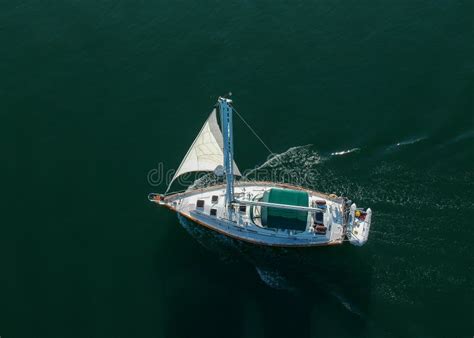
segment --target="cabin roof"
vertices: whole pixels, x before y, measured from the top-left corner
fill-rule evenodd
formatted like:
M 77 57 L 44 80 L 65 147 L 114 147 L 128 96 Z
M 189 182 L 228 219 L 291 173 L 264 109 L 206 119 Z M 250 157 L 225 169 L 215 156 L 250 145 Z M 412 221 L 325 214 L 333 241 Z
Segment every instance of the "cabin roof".
M 266 207 L 262 207 L 261 215 L 262 219 L 262 225 L 272 228 L 305 231 L 307 224 L 307 220 L 308 212 L 306 211 L 291 210 L 278 208 Z M 300 206 L 309 206 L 309 194 L 304 191 L 285 189 L 272 188 L 264 193 L 262 200 L 264 202 Z

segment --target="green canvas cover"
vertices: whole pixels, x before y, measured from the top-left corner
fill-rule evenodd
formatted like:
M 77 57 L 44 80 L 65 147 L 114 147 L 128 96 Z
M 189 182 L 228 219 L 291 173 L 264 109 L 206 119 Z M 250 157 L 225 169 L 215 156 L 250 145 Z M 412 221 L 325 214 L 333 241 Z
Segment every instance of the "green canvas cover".
M 266 226 L 270 228 L 285 229 L 304 231 L 306 229 L 308 212 L 306 211 L 301 211 L 284 209 L 267 207 L 262 207 L 261 215 L 262 225 Z M 274 203 L 290 205 L 303 206 L 307 207 L 309 203 L 309 196 L 307 192 L 294 190 L 272 188 L 264 193 L 262 202 Z

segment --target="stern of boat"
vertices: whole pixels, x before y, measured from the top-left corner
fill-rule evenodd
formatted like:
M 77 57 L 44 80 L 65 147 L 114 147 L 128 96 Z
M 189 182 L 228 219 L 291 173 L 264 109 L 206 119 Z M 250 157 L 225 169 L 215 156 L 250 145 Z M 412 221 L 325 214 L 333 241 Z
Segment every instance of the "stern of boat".
M 369 207 L 368 209 L 358 208 L 356 204 L 354 203 L 350 206 L 349 219 L 347 226 L 347 230 L 346 234 L 350 243 L 356 246 L 362 246 L 367 242 L 370 229 L 371 221 L 372 211 Z

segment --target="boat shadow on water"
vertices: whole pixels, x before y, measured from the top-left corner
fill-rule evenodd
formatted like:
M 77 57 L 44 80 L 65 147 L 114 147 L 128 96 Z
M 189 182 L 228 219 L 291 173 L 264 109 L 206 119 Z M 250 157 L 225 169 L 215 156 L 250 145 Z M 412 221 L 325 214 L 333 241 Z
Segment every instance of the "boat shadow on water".
M 263 304 L 261 310 L 265 312 L 273 312 L 273 308 L 266 308 L 275 298 L 286 299 L 291 306 L 285 306 L 284 311 L 292 312 L 297 311 L 301 319 L 301 323 L 307 322 L 308 326 L 303 325 L 298 328 L 300 337 L 311 336 L 311 332 L 318 331 L 320 327 L 327 327 L 327 321 L 334 322 L 334 314 L 337 313 L 339 320 L 353 322 L 353 334 L 357 336 L 357 331 L 362 335 L 366 331 L 368 323 L 367 316 L 369 309 L 371 275 L 372 271 L 367 261 L 363 259 L 359 248 L 348 245 L 344 245 L 309 248 L 282 248 L 258 246 L 233 239 L 221 234 L 203 227 L 178 214 L 179 222 L 190 235 L 201 245 L 218 256 L 223 264 L 232 265 L 249 264 L 255 268 L 255 284 L 264 284 L 264 292 L 255 293 L 257 303 Z M 265 329 L 274 325 L 273 319 L 268 319 L 273 323 L 264 323 Z

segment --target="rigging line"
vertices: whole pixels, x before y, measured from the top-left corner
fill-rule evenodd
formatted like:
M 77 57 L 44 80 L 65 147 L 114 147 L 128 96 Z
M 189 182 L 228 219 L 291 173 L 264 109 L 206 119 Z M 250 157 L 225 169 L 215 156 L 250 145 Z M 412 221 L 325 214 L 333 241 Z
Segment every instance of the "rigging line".
M 269 152 L 270 154 L 274 154 L 274 153 L 265 143 L 259 136 L 256 132 L 247 122 L 236 109 L 232 106 L 233 111 L 237 114 L 237 115 L 251 131 L 255 136 L 263 145 Z

